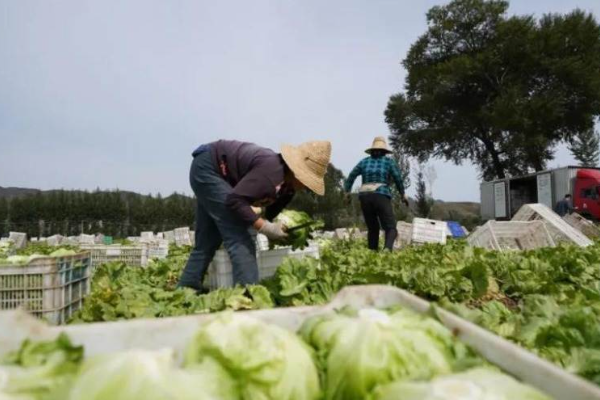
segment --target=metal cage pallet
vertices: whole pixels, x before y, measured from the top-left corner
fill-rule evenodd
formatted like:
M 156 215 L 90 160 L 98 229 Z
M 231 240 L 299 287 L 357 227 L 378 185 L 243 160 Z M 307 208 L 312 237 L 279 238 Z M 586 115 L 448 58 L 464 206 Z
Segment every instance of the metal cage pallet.
M 477 229 L 469 236 L 467 240 L 470 245 L 476 247 L 481 247 L 496 250 L 522 250 L 533 249 L 541 247 L 554 247 L 555 243 L 548 231 L 545 224 L 541 221 L 527 221 L 529 222 L 517 221 L 502 222 L 494 221 L 489 221 Z
M 128 265 L 146 267 L 148 260 L 148 248 L 147 244 L 142 243 L 130 246 L 114 245 L 82 245 L 81 248 L 91 252 L 92 267 L 95 268 L 102 264 L 110 262 L 122 262 L 128 264 Z
M 0 310 L 22 308 L 37 316 L 45 319 L 52 324 L 62 324 L 66 322 L 73 312 L 81 307 L 83 300 L 89 289 L 90 255 L 87 251 L 72 256 L 36 258 L 26 265 L 6 265 L 0 266 Z

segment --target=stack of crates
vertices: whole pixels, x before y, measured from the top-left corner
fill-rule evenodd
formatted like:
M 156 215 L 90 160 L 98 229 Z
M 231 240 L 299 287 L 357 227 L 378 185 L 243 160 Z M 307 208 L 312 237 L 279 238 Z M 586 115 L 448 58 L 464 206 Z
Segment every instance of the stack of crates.
M 90 252 L 91 258 L 92 268 L 96 268 L 100 265 L 111 262 L 122 262 L 128 265 L 145 267 L 148 262 L 148 245 L 144 243 L 129 246 L 119 245 L 82 245 L 81 248 Z
M 0 310 L 21 308 L 56 325 L 65 323 L 75 311 L 81 307 L 84 296 L 88 293 L 91 264 L 89 252 L 83 252 L 75 255 L 60 257 L 43 257 L 34 259 L 26 265 L 0 265 Z

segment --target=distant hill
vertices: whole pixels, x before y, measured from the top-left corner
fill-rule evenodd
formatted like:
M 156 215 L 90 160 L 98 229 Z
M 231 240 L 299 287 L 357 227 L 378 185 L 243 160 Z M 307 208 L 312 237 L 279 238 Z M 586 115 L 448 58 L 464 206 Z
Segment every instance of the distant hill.
M 9 199 L 14 198 L 19 198 L 39 194 L 37 193 L 45 194 L 49 194 L 57 192 L 63 191 L 71 193 L 82 193 L 85 191 L 79 190 L 70 190 L 60 189 L 44 190 L 28 188 L 8 187 L 0 187 L 0 198 L 5 198 Z M 121 190 L 120 193 L 124 196 L 138 196 L 145 197 L 149 195 L 140 194 L 135 192 Z M 180 194 L 174 194 L 165 197 L 168 198 L 172 196 L 190 197 Z M 114 190 L 100 190 L 100 192 L 111 192 Z
M 22 197 L 30 195 L 34 195 L 42 191 L 38 189 L 21 188 L 13 187 L 0 187 L 0 198 L 9 198 Z

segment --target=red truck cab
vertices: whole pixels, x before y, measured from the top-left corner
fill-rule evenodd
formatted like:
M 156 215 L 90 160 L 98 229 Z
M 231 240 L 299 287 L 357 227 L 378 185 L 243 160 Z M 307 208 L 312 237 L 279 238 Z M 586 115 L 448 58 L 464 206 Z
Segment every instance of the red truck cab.
M 577 212 L 584 216 L 597 220 L 600 220 L 600 171 L 593 169 L 579 169 L 577 173 L 573 190 L 573 206 Z

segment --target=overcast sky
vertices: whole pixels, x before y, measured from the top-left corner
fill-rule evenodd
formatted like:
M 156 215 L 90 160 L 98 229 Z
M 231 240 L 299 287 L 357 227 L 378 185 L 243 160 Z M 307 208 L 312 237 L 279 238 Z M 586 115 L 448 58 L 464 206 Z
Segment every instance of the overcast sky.
M 402 90 L 405 73 L 400 63 L 413 41 L 426 30 L 425 11 L 441 1 L 307 0 L 168 1 L 0 0 L 0 186 L 78 189 L 117 188 L 148 193 L 191 192 L 187 184 L 191 151 L 199 144 L 225 138 L 250 141 L 277 149 L 282 142 L 295 144 L 314 139 L 327 139 L 333 142 L 332 162 L 346 174 L 361 157 L 374 136 L 390 134 L 382 117 L 389 95 Z M 436 160 L 437 179 L 433 189 L 434 197 L 450 201 L 479 201 L 477 170 L 471 165 L 455 166 Z M 578 7 L 600 16 L 600 0 L 514 0 L 510 12 L 541 15 L 546 12 L 566 12 Z M 561 150 L 552 165 L 567 165 L 573 161 L 566 150 Z

